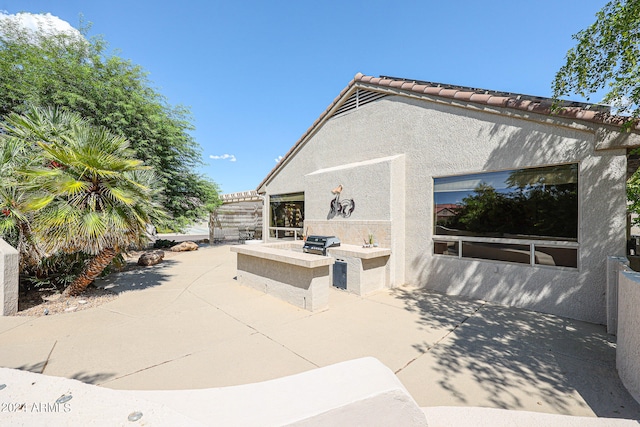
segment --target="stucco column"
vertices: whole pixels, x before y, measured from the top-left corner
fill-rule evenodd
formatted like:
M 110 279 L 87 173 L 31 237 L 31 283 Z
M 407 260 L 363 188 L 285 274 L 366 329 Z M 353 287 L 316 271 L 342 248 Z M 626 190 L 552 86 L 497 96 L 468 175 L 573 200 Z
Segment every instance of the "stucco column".
M 0 238 L 0 315 L 4 316 L 16 314 L 18 309 L 18 290 L 19 268 L 19 258 L 17 250 Z
M 270 213 L 270 199 L 269 195 L 263 194 L 265 195 L 259 195 L 263 202 L 263 207 L 262 205 L 263 210 L 262 223 L 263 232 L 262 239 L 265 243 L 269 241 Z
M 616 365 L 621 381 L 636 401 L 640 402 L 640 317 L 637 310 L 640 305 L 640 273 L 633 271 L 619 271 L 618 290 L 618 321 L 617 336 Z

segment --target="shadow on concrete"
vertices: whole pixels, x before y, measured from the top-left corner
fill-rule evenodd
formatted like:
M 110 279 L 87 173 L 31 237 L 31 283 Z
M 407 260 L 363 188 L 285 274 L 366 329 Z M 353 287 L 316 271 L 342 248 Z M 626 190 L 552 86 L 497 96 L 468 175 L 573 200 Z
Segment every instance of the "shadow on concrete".
M 98 385 L 105 381 L 115 377 L 115 373 L 88 373 L 84 371 L 81 371 L 67 377 L 73 379 L 89 384 Z M 30 372 L 39 374 L 43 374 L 43 371 L 46 366 L 47 362 L 40 362 L 26 365 L 22 365 L 15 368 L 16 369 Z
M 171 267 L 177 265 L 179 261 L 167 259 L 153 266 L 131 268 L 125 271 L 112 274 L 95 282 L 95 287 L 107 289 L 113 292 L 118 293 L 136 290 L 142 290 L 161 285 L 167 281 L 170 276 L 170 271 Z
M 446 327 L 452 331 L 438 343 L 415 343 L 414 348 L 435 358 L 435 368 L 440 386 L 462 405 L 469 404 L 469 392 L 460 386 L 462 378 L 471 378 L 494 407 L 513 410 L 526 409 L 517 391 L 530 391 L 539 404 L 551 407 L 558 413 L 570 413 L 570 407 L 576 405 L 577 392 L 595 414 L 601 417 L 640 419 L 640 405 L 628 393 L 618 377 L 615 366 L 615 337 L 607 334 L 604 326 L 587 323 L 536 312 L 447 296 L 424 289 L 408 289 L 396 288 L 392 295 L 404 301 L 406 310 L 420 314 L 419 324 L 432 329 Z
M 99 385 L 107 380 L 111 379 L 115 377 L 115 373 L 88 373 L 81 371 L 69 377 L 69 378 L 77 380 L 88 384 Z
M 47 362 L 43 361 L 37 363 L 27 364 L 15 367 L 15 369 L 41 374 Z

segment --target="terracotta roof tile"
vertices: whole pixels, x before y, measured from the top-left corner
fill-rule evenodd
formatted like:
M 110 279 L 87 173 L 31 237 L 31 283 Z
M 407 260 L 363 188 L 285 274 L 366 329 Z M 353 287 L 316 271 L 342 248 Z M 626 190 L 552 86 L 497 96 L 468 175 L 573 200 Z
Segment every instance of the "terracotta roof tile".
M 581 110 L 576 113 L 576 118 L 583 120 L 594 120 L 596 116 L 597 113 L 594 111 L 585 110 Z
M 527 111 L 533 111 L 540 106 L 539 102 L 535 102 L 531 101 L 526 108 Z
M 545 105 L 538 103 L 534 104 L 533 103 L 533 107 L 528 110 L 539 114 L 547 115 L 551 115 L 552 111 L 550 106 Z M 568 115 L 564 117 L 570 117 L 572 116 Z
M 349 88 L 357 82 L 367 83 L 385 87 L 389 86 L 415 93 L 423 93 L 428 95 L 471 102 L 480 104 L 510 108 L 542 114 L 573 118 L 580 120 L 617 126 L 625 122 L 625 118 L 611 115 L 607 106 L 569 101 L 560 101 L 561 105 L 556 112 L 552 110 L 553 99 L 541 97 L 533 97 L 526 95 L 471 88 L 466 87 L 384 76 L 378 77 L 366 76 L 358 72 L 350 84 Z M 640 124 L 636 124 L 633 129 L 640 130 Z
M 487 94 L 483 94 L 475 93 L 471 95 L 469 100 L 473 102 L 480 103 L 486 103 L 488 100 L 492 95 Z
M 586 110 L 575 107 L 568 107 L 558 111 L 557 113 L 559 116 L 568 117 L 577 117 L 577 115 Z M 542 106 L 539 108 L 550 108 L 550 106 Z
M 438 96 L 442 90 L 442 88 L 440 87 L 435 87 L 425 86 L 423 91 L 422 92 L 426 94 L 432 95 L 436 95 Z
M 520 101 L 519 99 L 511 98 L 509 98 L 506 103 L 505 106 L 511 108 L 518 108 Z
M 456 93 L 457 93 L 460 91 L 456 89 L 442 89 L 439 94 L 439 96 L 445 97 L 448 98 L 455 98 Z
M 522 110 L 528 110 L 529 106 L 534 102 L 530 100 L 523 100 L 521 99 L 516 103 L 514 108 L 516 108 Z
M 455 95 L 454 93 L 454 98 L 456 99 L 468 101 L 472 98 L 471 97 L 475 94 L 474 92 L 464 91 L 458 91 Z
M 497 96 L 492 96 L 487 99 L 486 103 L 487 105 L 498 106 L 503 106 L 503 107 L 507 106 L 507 102 L 509 101 L 509 97 Z

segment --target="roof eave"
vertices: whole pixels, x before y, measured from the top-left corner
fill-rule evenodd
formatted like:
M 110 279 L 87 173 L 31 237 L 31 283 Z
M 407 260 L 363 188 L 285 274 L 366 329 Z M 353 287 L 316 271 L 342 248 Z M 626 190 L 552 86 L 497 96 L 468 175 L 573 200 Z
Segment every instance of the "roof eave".
M 349 83 L 339 94 L 319 117 L 314 122 L 301 137 L 269 173 L 258 186 L 257 190 L 259 194 L 264 194 L 265 192 L 264 188 L 278 173 L 289 161 L 292 157 L 306 142 L 327 119 L 331 117 L 334 111 L 338 109 L 343 102 L 348 98 L 354 89 L 355 91 L 356 83 L 363 74 L 357 73 L 353 79 Z
M 360 88 L 395 95 L 415 97 L 436 102 L 444 102 L 466 108 L 477 108 L 496 114 L 516 116 L 525 119 L 571 127 L 576 127 L 575 122 L 582 123 L 581 129 L 596 133 L 596 150 L 640 147 L 640 122 L 636 121 L 629 126 L 623 127 L 628 122 L 628 118 L 617 116 L 586 108 L 570 106 L 553 110 L 553 100 L 549 98 L 521 99 L 517 96 L 489 93 L 489 91 L 475 92 L 471 88 L 461 89 L 430 85 L 420 81 L 398 80 L 391 78 L 366 76 L 358 72 L 349 83 L 285 155 L 257 187 L 258 193 L 262 194 L 266 192 L 264 188 L 280 171 L 319 128 L 341 105 L 355 89 Z

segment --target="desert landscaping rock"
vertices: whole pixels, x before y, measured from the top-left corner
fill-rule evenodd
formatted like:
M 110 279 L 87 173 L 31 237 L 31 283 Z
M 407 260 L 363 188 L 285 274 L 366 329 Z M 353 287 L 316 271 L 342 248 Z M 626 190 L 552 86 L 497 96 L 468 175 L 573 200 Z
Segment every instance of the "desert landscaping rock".
M 146 252 L 142 254 L 139 258 L 137 262 L 138 265 L 147 266 L 155 265 L 159 263 L 163 260 L 165 253 L 161 250 L 153 250 L 155 251 Z
M 174 252 L 193 251 L 198 249 L 198 244 L 192 241 L 187 241 L 180 243 L 172 247 L 171 248 L 170 250 Z

